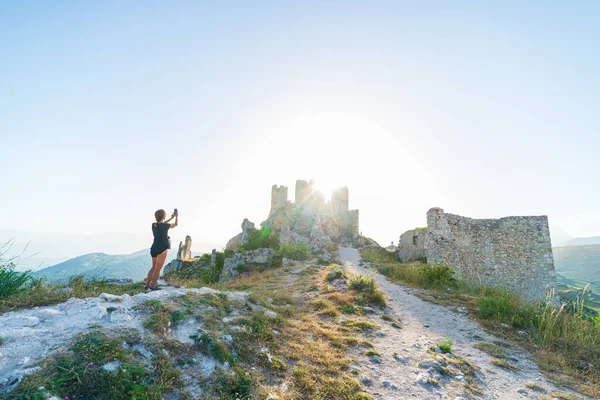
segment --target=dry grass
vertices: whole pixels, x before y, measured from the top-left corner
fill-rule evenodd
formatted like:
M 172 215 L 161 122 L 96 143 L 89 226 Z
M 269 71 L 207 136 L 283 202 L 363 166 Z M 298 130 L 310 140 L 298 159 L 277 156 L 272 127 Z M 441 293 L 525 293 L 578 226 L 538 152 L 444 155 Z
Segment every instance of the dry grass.
M 505 360 L 501 359 L 493 359 L 490 363 L 494 365 L 508 370 L 515 371 L 519 371 L 520 369 L 509 362 Z
M 506 353 L 503 349 L 496 345 L 492 343 L 476 343 L 473 347 L 480 350 L 485 352 L 493 357 L 500 359 L 504 359 L 508 358 Z

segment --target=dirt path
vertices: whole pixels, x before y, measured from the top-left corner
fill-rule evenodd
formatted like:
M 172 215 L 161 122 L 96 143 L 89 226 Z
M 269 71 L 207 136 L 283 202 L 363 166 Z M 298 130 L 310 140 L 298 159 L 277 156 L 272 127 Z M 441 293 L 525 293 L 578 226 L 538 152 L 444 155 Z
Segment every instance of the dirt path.
M 340 260 L 350 272 L 373 276 L 388 296 L 389 313 L 401 319 L 401 328 L 397 329 L 380 319 L 381 315 L 375 317 L 383 329 L 370 339 L 381 356 L 381 364 L 367 358 L 359 367 L 363 382 L 368 384 L 368 392 L 376 399 L 459 399 L 471 397 L 465 391 L 466 377 L 440 374 L 434 369 L 418 368 L 421 361 L 442 358 L 428 348 L 448 337 L 453 341 L 453 353 L 467 360 L 476 367 L 476 385 L 483 392 L 479 398 L 492 399 L 550 399 L 549 392 L 573 392 L 558 388 L 545 378 L 527 354 L 507 344 L 503 347 L 512 363 L 520 371 L 512 371 L 493 365 L 491 356 L 473 347 L 477 343 L 498 341 L 498 337 L 493 337 L 464 315 L 444 306 L 426 302 L 411 294 L 409 289 L 390 282 L 384 276 L 359 266 L 360 254 L 355 248 L 341 248 L 339 252 Z M 545 392 L 528 389 L 525 384 L 535 384 Z M 428 378 L 439 380 L 439 385 L 428 383 Z

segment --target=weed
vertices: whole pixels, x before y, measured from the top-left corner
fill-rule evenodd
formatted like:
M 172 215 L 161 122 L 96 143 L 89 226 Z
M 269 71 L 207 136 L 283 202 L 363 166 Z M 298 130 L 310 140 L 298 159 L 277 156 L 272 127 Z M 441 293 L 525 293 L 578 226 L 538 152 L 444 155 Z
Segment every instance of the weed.
M 343 277 L 343 273 L 341 268 L 337 266 L 332 266 L 334 267 L 330 267 L 330 269 L 326 276 L 326 281 L 328 282 L 332 282 L 333 280 L 340 279 Z
M 494 344 L 490 343 L 476 343 L 473 347 L 480 350 L 485 352 L 493 357 L 501 359 L 503 359 L 507 358 L 507 355 L 505 351 L 500 347 Z
M 12 295 L 26 290 L 25 284 L 32 279 L 30 271 L 20 272 L 15 271 L 15 264 L 9 263 L 8 265 L 0 264 L 0 299 L 4 299 Z
M 282 243 L 279 248 L 278 252 L 279 256 L 287 258 L 292 260 L 303 261 L 309 259 L 310 255 L 310 250 L 308 244 L 302 241 L 297 243 Z
M 184 311 L 180 310 L 175 310 L 171 312 L 170 316 L 172 325 L 175 326 L 177 325 L 186 318 L 186 314 Z
M 144 321 L 143 326 L 148 329 L 154 333 L 159 335 L 166 334 L 169 327 L 171 321 L 169 317 L 163 313 L 158 313 L 150 316 Z
M 382 355 L 378 352 L 372 349 L 368 350 L 365 353 L 366 356 L 380 356 Z
M 527 383 L 526 385 L 525 383 L 525 387 L 531 390 L 539 392 L 546 392 L 545 388 L 540 385 L 533 383 Z
M 449 339 L 451 338 L 446 337 L 442 342 L 437 343 L 437 344 L 430 347 L 431 350 L 435 349 L 435 347 L 438 347 L 443 353 L 450 354 L 452 353 L 452 348 L 453 342 Z
M 509 362 L 505 360 L 501 359 L 493 359 L 490 363 L 494 365 L 508 370 L 515 371 L 519 371 L 520 369 Z
M 358 292 L 359 296 L 357 300 L 360 305 L 362 303 L 375 305 L 384 308 L 386 305 L 386 301 L 384 293 L 378 288 L 378 285 L 374 278 L 361 275 L 355 275 L 350 280 L 350 287 Z

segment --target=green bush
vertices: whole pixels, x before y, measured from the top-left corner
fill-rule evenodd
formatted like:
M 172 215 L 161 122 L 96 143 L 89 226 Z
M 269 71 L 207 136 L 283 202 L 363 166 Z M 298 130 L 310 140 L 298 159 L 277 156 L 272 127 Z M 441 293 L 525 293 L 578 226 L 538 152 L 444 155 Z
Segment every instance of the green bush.
M 269 227 L 264 227 L 259 230 L 254 230 L 249 232 L 248 242 L 239 248 L 243 251 L 255 250 L 261 248 L 270 248 L 277 249 L 279 246 L 279 237 L 277 233 L 272 232 Z
M 390 252 L 382 248 L 373 248 L 375 247 L 363 249 L 360 253 L 361 259 L 366 262 L 378 264 L 383 263 L 397 263 L 398 259 L 395 252 Z
M 457 288 L 457 280 L 453 277 L 454 273 L 450 268 L 443 264 L 438 264 L 433 266 L 429 266 L 419 262 L 412 262 L 414 263 L 390 265 L 377 265 L 377 271 L 393 280 L 401 281 L 402 283 L 429 289 L 436 289 Z
M 374 278 L 361 275 L 356 275 L 350 279 L 350 287 L 360 293 L 357 300 L 359 305 L 370 304 L 382 307 L 386 307 L 386 301 L 384 293 L 378 289 L 378 285 Z
M 300 261 L 304 261 L 310 258 L 310 250 L 308 244 L 305 242 L 299 242 L 297 243 L 282 243 L 278 251 L 279 255 L 286 258 L 293 260 Z
M 11 295 L 24 291 L 26 288 L 26 283 L 32 279 L 30 272 L 31 271 L 21 272 L 14 271 L 15 265 L 10 262 L 8 265 L 0 264 L 0 299 L 4 299 Z

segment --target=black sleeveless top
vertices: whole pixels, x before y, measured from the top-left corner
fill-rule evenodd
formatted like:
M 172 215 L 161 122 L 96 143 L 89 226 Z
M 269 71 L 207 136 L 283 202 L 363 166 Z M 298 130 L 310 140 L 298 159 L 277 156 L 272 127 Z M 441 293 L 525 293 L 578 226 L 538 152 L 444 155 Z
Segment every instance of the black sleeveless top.
M 154 240 L 150 252 L 152 257 L 156 257 L 159 253 L 160 254 L 166 250 L 171 248 L 170 242 L 170 238 L 168 235 L 168 231 L 171 225 L 168 223 L 152 223 L 152 229 Z

